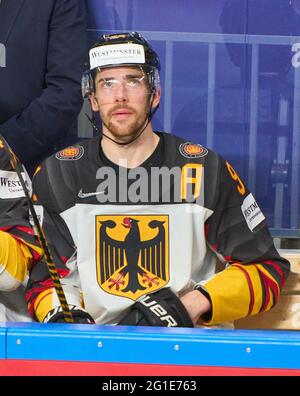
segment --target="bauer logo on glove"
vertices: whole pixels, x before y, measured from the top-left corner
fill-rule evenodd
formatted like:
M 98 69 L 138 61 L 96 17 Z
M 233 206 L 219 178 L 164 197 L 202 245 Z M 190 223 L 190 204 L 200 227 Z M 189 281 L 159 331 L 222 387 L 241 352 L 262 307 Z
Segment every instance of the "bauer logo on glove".
M 168 288 L 164 288 L 156 292 L 142 297 L 131 307 L 129 312 L 119 323 L 119 325 L 145 326 L 184 327 L 194 327 L 191 319 L 188 313 L 178 297 Z

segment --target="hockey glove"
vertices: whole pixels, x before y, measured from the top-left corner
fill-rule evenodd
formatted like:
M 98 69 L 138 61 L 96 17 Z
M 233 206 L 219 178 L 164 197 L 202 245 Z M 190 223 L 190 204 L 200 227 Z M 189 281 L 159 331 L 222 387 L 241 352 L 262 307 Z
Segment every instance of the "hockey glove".
M 129 312 L 119 323 L 119 325 L 146 326 L 184 327 L 194 327 L 193 323 L 186 309 L 178 297 L 168 288 L 164 288 L 152 294 L 143 296 L 131 307 Z
M 69 306 L 71 312 L 74 323 L 90 324 L 94 324 L 95 323 L 92 317 L 85 311 L 73 305 Z M 48 313 L 42 322 L 46 323 L 65 323 L 65 319 L 61 306 L 59 306 L 48 312 Z

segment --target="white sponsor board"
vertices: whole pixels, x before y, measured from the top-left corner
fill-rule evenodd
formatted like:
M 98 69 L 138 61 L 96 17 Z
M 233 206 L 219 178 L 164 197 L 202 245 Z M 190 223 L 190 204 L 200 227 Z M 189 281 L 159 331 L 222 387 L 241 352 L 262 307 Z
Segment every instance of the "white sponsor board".
M 145 63 L 145 56 L 144 49 L 142 45 L 132 43 L 132 44 L 107 45 L 91 49 L 89 53 L 91 69 L 107 65 L 122 64 L 141 64 Z
M 265 217 L 262 212 L 254 198 L 252 194 L 249 194 L 244 200 L 241 209 L 248 226 L 251 231 L 259 224 L 265 219 Z

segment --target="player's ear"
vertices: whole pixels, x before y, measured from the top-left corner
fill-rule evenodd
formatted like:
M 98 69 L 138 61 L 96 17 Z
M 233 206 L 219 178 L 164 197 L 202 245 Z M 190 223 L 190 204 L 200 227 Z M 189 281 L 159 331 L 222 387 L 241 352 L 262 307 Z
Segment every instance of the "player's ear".
M 159 87 L 159 90 L 158 88 L 154 94 L 152 104 L 152 108 L 154 108 L 158 106 L 160 102 L 161 94 L 161 90 Z
M 95 93 L 92 93 L 90 97 L 89 96 L 91 106 L 93 111 L 95 112 L 99 112 L 99 105 L 97 99 L 95 95 Z

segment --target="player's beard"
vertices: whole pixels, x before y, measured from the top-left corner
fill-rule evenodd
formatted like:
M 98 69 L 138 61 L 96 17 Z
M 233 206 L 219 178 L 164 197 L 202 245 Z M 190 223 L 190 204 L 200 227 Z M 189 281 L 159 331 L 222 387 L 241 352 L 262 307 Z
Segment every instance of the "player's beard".
M 100 116 L 103 124 L 110 133 L 115 140 L 124 143 L 127 141 L 130 141 L 137 136 L 145 125 L 148 119 L 149 108 L 146 104 L 142 112 L 138 113 L 135 110 L 128 106 L 116 106 L 105 115 L 100 110 Z M 119 122 L 113 119 L 112 113 L 119 109 L 128 109 L 132 114 L 129 120 L 125 120 L 125 122 Z

